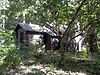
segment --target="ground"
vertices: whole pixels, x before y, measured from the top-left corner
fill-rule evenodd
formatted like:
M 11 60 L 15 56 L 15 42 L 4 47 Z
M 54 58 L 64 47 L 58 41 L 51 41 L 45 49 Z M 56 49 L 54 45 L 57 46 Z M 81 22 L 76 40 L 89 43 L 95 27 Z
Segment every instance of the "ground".
M 87 75 L 87 74 L 80 72 L 74 72 L 68 71 L 64 71 L 61 69 L 57 70 L 57 69 L 49 66 L 45 64 L 35 64 L 31 61 L 29 62 L 25 65 L 22 65 L 16 68 L 17 69 L 13 69 L 7 70 L 8 71 L 4 74 L 7 75 Z M 30 64 L 30 65 L 29 66 L 29 64 Z
M 32 52 L 31 52 L 29 52 L 28 56 L 26 51 L 25 56 L 21 61 L 20 65 L 19 65 L 15 68 L 6 68 L 6 69 L 3 74 L 4 75 L 100 75 L 100 70 L 99 72 L 100 66 L 100 53 L 89 54 L 87 52 L 75 53 L 66 52 L 64 58 L 61 60 L 60 61 L 61 57 L 59 51 L 48 51 L 50 52 L 42 53 L 41 52 L 39 53 L 34 52 L 32 53 L 36 53 L 31 55 Z

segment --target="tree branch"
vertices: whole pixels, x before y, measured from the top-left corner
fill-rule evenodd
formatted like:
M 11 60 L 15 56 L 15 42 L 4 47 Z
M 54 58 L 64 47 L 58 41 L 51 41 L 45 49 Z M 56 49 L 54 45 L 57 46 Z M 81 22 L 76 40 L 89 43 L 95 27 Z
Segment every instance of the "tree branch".
M 100 20 L 100 18 L 96 18 L 98 19 L 95 19 L 87 24 L 83 29 L 82 31 L 84 31 L 89 25 L 90 27 L 89 28 L 86 33 L 89 33 L 90 28 L 93 27 L 91 24 L 96 21 L 98 22 L 98 20 Z M 75 39 L 77 37 L 82 34 L 80 33 L 75 36 L 71 38 L 70 42 L 69 40 L 68 43 L 71 42 L 71 40 Z M 90 26 L 90 25 L 91 25 L 92 26 Z M 99 22 L 100 22 L 100 21 L 99 21 Z
M 64 33 L 62 38 L 64 38 L 64 37 L 66 34 L 71 25 L 77 16 L 78 13 L 82 6 L 86 0 L 83 0 L 83 1 L 78 8 L 76 12 L 74 17 L 68 25 L 67 29 L 65 31 L 65 33 Z

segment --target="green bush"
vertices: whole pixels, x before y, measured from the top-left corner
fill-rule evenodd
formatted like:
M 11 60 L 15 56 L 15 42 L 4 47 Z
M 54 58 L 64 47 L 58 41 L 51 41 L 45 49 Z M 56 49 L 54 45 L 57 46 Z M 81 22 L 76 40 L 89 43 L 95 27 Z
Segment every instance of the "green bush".
M 16 68 L 16 65 L 17 67 L 20 63 L 21 59 L 20 58 L 19 49 L 16 47 L 13 35 L 13 31 L 11 30 L 0 30 L 0 43 L 1 41 L 0 46 L 0 74 L 4 73 L 6 69 L 12 68 Z

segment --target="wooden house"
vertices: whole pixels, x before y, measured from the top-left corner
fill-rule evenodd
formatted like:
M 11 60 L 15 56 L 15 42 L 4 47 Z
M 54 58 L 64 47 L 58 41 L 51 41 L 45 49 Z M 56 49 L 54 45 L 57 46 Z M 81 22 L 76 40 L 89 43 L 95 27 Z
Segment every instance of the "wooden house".
M 16 33 L 16 37 L 18 46 L 21 48 L 22 48 L 27 45 L 28 45 L 28 43 L 36 44 L 38 40 L 39 41 L 42 41 L 43 42 L 45 46 L 45 50 L 48 50 L 52 48 L 53 46 L 52 47 L 53 41 L 57 39 L 59 43 L 59 40 L 57 34 L 53 32 L 53 31 L 48 28 L 47 27 L 34 24 L 19 23 L 18 23 L 15 28 L 14 30 Z M 25 41 L 28 41 L 26 44 Z

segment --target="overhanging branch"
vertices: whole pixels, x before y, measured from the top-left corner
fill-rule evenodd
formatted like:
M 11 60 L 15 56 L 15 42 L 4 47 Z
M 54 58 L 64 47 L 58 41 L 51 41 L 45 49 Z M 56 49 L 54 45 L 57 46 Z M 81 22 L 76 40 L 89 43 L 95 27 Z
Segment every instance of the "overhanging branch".
M 65 33 L 64 33 L 62 38 L 64 38 L 64 37 L 68 31 L 68 30 L 73 22 L 74 22 L 75 18 L 76 18 L 79 11 L 86 0 L 83 0 L 79 7 L 78 8 L 76 12 L 74 17 L 68 25 L 67 29 L 65 31 Z
M 88 26 L 90 26 L 89 28 L 87 29 L 86 35 L 87 33 L 89 33 L 90 28 L 94 27 L 94 26 L 92 26 L 91 24 L 96 21 L 96 22 L 100 22 L 100 21 L 97 21 L 100 20 L 100 18 L 95 19 L 87 24 L 84 28 L 81 30 L 84 31 Z M 71 40 L 75 39 L 76 37 L 80 36 L 83 33 L 80 33 L 70 39 L 70 41 L 68 41 L 68 43 L 71 42 Z M 90 25 L 91 25 L 91 26 Z

